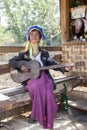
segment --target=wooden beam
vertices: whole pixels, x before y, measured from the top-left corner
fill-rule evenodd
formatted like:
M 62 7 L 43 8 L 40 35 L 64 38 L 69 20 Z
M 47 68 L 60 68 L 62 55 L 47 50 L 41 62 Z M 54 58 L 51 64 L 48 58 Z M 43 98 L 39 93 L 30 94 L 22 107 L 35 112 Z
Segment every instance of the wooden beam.
M 0 46 L 0 53 L 11 53 L 18 52 L 25 49 L 24 48 L 23 46 Z
M 28 104 L 30 101 L 30 97 L 29 92 L 25 92 L 27 93 L 24 93 L 16 95 L 10 97 L 9 100 L 6 100 L 0 101 L 0 112 L 6 111 L 9 110 L 14 109 L 18 107 L 22 107 L 24 105 Z
M 21 85 L 21 86 L 14 87 L 0 90 L 0 94 L 1 93 L 7 96 L 12 96 L 23 93 L 27 92 L 27 91 L 24 86 Z
M 72 80 L 77 80 L 78 78 L 78 76 L 72 75 L 68 76 L 67 76 L 63 78 L 59 78 L 56 80 L 55 81 L 56 85 L 57 84 L 65 82 Z
M 0 75 L 7 73 L 11 72 L 10 71 L 10 67 L 9 64 L 0 64 Z
M 29 111 L 31 111 L 31 102 L 29 102 L 29 104 L 24 105 L 20 107 L 13 109 L 1 112 L 0 113 L 0 120 L 2 120 L 10 117 L 14 118 L 16 116 L 17 117 L 21 114 L 25 113 Z
M 24 50 L 24 46 L 0 46 L 0 54 L 5 53 L 14 53 L 18 52 L 22 50 Z M 51 47 L 49 46 L 45 47 L 40 47 L 49 51 L 62 51 L 62 47 L 61 46 L 59 47 Z
M 60 20 L 61 26 L 60 24 L 61 30 L 61 37 L 62 43 L 63 43 L 69 40 L 69 0 L 60 0 L 60 18 L 61 22 Z

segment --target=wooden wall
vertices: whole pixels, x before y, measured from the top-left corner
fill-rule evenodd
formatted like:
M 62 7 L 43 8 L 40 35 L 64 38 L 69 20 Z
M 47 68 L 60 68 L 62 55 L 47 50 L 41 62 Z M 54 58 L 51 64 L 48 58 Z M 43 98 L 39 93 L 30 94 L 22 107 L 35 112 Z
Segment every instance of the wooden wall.
M 85 71 L 83 72 L 87 72 L 87 42 L 74 41 L 70 41 L 70 35 L 69 37 L 70 33 L 69 31 L 70 29 L 69 30 L 70 26 L 69 24 L 71 23 L 69 23 L 70 19 L 69 14 L 70 16 L 70 1 L 71 3 L 75 0 L 60 0 L 60 11 L 61 27 L 61 33 L 62 49 L 62 59 L 64 63 L 68 62 L 68 61 L 72 62 L 83 61 L 85 62 L 85 66 L 77 68 L 74 68 L 74 70 L 82 72 Z

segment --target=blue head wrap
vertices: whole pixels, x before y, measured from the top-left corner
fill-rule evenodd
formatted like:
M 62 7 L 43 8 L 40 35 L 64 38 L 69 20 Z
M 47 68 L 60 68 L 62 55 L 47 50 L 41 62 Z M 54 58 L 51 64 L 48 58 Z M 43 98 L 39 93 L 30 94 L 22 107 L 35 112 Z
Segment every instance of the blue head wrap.
M 28 41 L 28 36 L 31 31 L 35 29 L 36 30 L 38 30 L 41 34 L 41 38 L 44 40 L 46 40 L 46 36 L 44 32 L 42 27 L 35 25 L 28 27 L 27 34 L 26 33 L 26 38 Z

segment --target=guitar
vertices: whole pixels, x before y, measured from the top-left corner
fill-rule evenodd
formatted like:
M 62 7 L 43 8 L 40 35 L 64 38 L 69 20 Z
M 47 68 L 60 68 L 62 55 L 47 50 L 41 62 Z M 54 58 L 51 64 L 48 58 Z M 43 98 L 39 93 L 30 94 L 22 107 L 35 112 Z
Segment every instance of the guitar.
M 65 64 L 60 64 L 48 66 L 40 67 L 40 66 L 39 62 L 35 60 L 30 60 L 32 61 L 19 61 L 23 64 L 21 65 L 25 65 L 28 69 L 30 71 L 26 72 L 18 72 L 17 70 L 13 71 L 15 70 L 11 71 L 11 73 L 10 74 L 12 79 L 14 79 L 12 80 L 18 83 L 21 83 L 28 80 L 29 79 L 35 79 L 39 77 L 40 76 L 40 72 L 41 70 L 45 70 L 59 68 L 63 68 L 69 65 Z M 70 66 L 77 66 L 75 67 L 80 66 L 84 66 L 85 65 L 84 61 L 79 61 L 81 62 L 77 62 L 73 64 L 70 64 Z

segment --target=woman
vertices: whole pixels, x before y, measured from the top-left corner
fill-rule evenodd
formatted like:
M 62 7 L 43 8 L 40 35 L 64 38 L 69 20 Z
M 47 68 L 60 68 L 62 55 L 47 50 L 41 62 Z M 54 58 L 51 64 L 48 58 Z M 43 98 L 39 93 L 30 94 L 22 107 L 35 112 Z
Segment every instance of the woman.
M 31 119 L 33 119 L 37 121 L 42 125 L 44 129 L 49 128 L 47 129 L 53 130 L 53 124 L 58 108 L 56 103 L 55 98 L 53 91 L 53 90 L 55 87 L 55 85 L 51 76 L 49 72 L 49 70 L 43 70 L 45 71 L 41 71 L 39 78 L 35 79 L 31 79 L 27 81 L 26 86 L 26 88 L 29 92 L 31 97 L 32 105 Z M 40 48 L 39 44 L 41 39 L 45 40 L 46 38 L 45 34 L 44 33 L 42 28 L 38 26 L 35 25 L 28 28 L 26 38 L 27 36 L 28 43 L 25 49 L 25 52 L 19 54 L 19 56 L 16 56 L 12 58 L 9 62 L 11 66 L 17 69 L 19 69 L 24 72 L 27 72 L 28 70 L 26 66 L 20 64 L 20 60 L 26 60 L 28 61 L 33 60 L 37 60 L 40 64 L 40 66 L 46 66 L 59 64 L 56 62 L 51 58 L 50 57 L 48 52 Z M 59 70 L 64 73 L 64 72 L 66 69 L 68 70 L 71 68 L 69 67 L 70 68 L 63 68 L 57 69 L 55 70 Z

